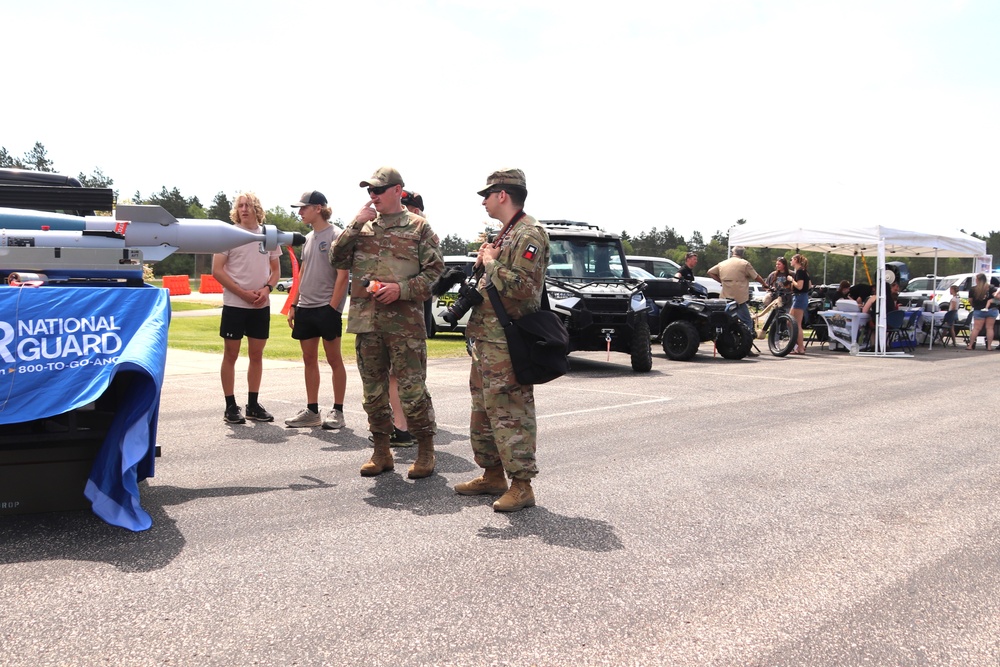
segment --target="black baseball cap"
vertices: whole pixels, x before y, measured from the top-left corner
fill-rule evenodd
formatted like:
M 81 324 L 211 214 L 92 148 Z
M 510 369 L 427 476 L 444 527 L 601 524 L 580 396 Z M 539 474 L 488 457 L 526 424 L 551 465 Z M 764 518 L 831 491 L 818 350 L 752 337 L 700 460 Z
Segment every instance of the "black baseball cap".
M 419 193 L 412 191 L 404 190 L 402 194 L 401 203 L 404 206 L 415 206 L 421 210 L 424 210 L 424 205 L 422 197 Z
M 320 191 L 307 191 L 302 194 L 298 203 L 291 205 L 292 208 L 313 205 L 318 205 L 325 206 L 328 202 L 326 197 Z

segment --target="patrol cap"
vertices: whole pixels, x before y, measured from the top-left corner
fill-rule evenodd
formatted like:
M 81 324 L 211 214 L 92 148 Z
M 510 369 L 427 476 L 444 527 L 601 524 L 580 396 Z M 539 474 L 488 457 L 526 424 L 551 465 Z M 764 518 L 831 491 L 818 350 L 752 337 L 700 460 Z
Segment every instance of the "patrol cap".
M 422 197 L 419 193 L 412 191 L 408 191 L 404 190 L 402 194 L 401 203 L 404 206 L 415 206 L 421 210 L 424 210 L 424 205 Z
M 388 166 L 384 166 L 377 169 L 369 179 L 360 182 L 360 187 L 379 187 L 389 185 L 398 185 L 403 186 L 404 182 L 400 174 L 395 168 Z
M 487 183 L 485 187 L 476 193 L 483 197 L 487 195 L 492 187 L 499 185 L 508 185 L 517 186 L 526 189 L 526 179 L 523 171 L 515 168 L 508 168 L 495 171 L 487 178 Z
M 302 194 L 298 203 L 290 205 L 294 208 L 311 205 L 316 205 L 325 206 L 328 202 L 326 197 L 320 191 L 307 191 Z

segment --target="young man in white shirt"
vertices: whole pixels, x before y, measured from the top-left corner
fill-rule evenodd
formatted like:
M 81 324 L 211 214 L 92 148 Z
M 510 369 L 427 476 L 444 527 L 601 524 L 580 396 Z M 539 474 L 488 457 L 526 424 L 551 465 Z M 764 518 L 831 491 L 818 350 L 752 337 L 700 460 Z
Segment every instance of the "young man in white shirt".
M 274 417 L 257 402 L 262 375 L 263 351 L 269 336 L 270 312 L 270 294 L 280 277 L 280 247 L 268 252 L 263 251 L 260 243 L 253 242 L 213 255 L 212 276 L 223 286 L 223 310 L 220 327 L 220 336 L 224 338 L 224 350 L 221 368 L 221 379 L 226 402 L 223 420 L 231 424 L 243 424 L 247 419 L 260 422 L 272 422 Z M 258 197 L 251 191 L 239 195 L 230 214 L 231 220 L 238 226 L 256 233 L 260 233 L 265 213 Z M 248 396 L 245 419 L 235 399 L 235 365 L 240 353 L 244 335 L 248 340 L 248 353 L 249 365 L 247 373 Z

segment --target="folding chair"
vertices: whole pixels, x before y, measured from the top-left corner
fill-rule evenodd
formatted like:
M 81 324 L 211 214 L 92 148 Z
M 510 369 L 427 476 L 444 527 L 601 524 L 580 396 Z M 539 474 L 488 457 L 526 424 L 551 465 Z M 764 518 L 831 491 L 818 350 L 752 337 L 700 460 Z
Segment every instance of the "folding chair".
M 968 317 L 963 321 L 958 321 L 956 315 L 956 322 L 954 327 L 956 334 L 962 337 L 967 346 L 969 343 L 970 328 L 972 317 L 972 313 L 970 310 Z
M 829 340 L 829 332 L 826 322 L 820 317 L 816 317 L 819 321 L 813 324 L 809 331 L 809 335 L 803 340 L 807 349 L 812 342 L 816 342 L 820 344 L 821 351 Z
M 915 310 L 912 314 L 907 311 L 895 310 L 886 314 L 886 323 L 887 327 L 886 344 L 887 349 L 898 347 L 904 348 L 912 352 L 915 348 L 915 342 L 912 328 L 917 316 L 919 316 L 919 312 Z
M 957 320 L 958 310 L 948 310 L 945 314 L 940 325 L 938 325 L 934 332 L 933 342 L 938 342 L 945 346 L 950 338 L 953 346 L 957 346 L 955 329 Z

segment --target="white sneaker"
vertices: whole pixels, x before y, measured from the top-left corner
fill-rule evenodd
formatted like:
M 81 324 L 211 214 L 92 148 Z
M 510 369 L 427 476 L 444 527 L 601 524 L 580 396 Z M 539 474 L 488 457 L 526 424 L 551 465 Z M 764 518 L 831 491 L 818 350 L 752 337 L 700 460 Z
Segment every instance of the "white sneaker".
M 307 409 L 302 409 L 295 417 L 284 420 L 287 427 L 314 427 L 322 425 L 323 421 L 319 412 L 315 413 Z
M 323 428 L 328 430 L 337 429 L 342 429 L 345 425 L 343 411 L 334 409 L 331 409 L 326 419 L 322 423 Z

